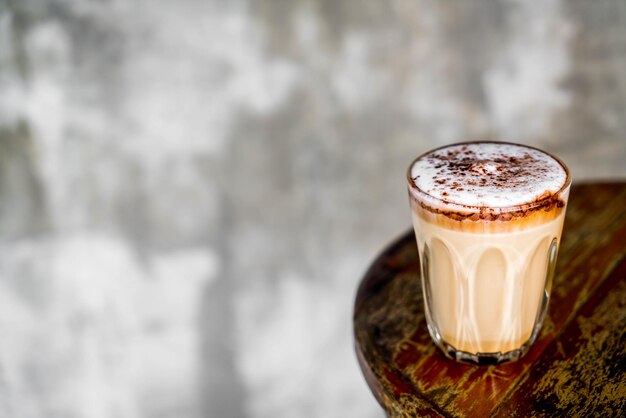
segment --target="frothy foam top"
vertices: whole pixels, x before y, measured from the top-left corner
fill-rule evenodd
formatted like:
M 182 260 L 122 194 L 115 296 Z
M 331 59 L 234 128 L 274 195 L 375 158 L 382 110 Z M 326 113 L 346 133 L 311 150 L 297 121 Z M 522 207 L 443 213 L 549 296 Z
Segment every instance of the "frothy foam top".
M 444 204 L 449 203 L 466 206 L 499 208 L 523 205 L 548 198 L 560 190 L 567 180 L 567 171 L 555 158 L 539 150 L 519 145 L 504 143 L 490 143 L 484 142 L 453 145 L 432 151 L 415 161 L 410 170 L 411 179 L 419 189 Z

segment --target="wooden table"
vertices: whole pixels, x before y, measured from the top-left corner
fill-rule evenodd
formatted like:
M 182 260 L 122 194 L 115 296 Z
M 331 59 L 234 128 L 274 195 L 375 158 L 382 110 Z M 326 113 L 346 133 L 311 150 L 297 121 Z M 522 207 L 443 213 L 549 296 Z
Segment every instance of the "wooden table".
M 518 417 L 541 416 L 626 416 L 626 184 L 589 184 L 574 186 L 571 191 L 548 314 L 539 337 L 526 356 L 517 362 L 496 366 L 471 366 L 446 359 L 431 340 L 426 327 L 419 274 L 419 264 L 413 232 L 409 231 L 390 246 L 375 260 L 360 284 L 354 308 L 354 331 L 357 356 L 366 381 L 379 402 L 391 417 L 494 416 Z

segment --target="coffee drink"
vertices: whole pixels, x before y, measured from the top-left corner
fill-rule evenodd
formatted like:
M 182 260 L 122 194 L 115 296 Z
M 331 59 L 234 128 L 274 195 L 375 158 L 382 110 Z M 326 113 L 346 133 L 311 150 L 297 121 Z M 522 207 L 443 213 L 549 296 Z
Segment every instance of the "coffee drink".
M 493 364 L 517 359 L 526 352 L 536 337 L 546 312 L 571 180 L 568 169 L 560 160 L 538 149 L 520 145 L 498 142 L 478 142 L 452 145 L 434 150 L 416 159 L 408 169 L 409 193 L 413 220 L 422 270 L 422 283 L 428 327 L 433 339 L 446 355 L 457 360 L 481 364 Z

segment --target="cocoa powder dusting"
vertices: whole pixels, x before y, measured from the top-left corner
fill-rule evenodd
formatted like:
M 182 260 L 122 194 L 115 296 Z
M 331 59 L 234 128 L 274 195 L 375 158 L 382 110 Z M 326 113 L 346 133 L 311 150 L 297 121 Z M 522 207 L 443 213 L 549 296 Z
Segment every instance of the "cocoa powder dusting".
M 560 163 L 547 154 L 535 149 L 513 144 L 497 143 L 470 143 L 434 151 L 415 161 L 416 171 L 423 170 L 422 182 L 429 185 L 427 193 L 434 197 L 467 209 L 467 214 L 449 210 L 444 207 L 431 207 L 432 205 L 419 202 L 424 209 L 458 220 L 490 220 L 509 221 L 517 217 L 524 216 L 537 210 L 551 210 L 564 207 L 565 203 L 558 194 L 567 177 L 567 173 Z M 429 179 L 424 173 L 434 173 Z M 416 175 L 412 177 L 415 182 L 420 175 Z M 415 187 L 420 190 L 419 184 L 415 183 Z M 501 208 L 515 208 L 503 210 Z

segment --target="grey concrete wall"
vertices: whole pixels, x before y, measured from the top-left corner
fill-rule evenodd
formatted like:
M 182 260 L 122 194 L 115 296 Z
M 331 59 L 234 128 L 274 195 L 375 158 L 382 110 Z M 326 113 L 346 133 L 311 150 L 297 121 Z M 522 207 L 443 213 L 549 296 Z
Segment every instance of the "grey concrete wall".
M 460 140 L 503 139 L 536 145 L 558 154 L 570 165 L 576 181 L 626 177 L 626 3 L 619 1 L 353 1 L 138 1 L 1 0 L 0 13 L 0 417 L 378 417 L 382 415 L 361 378 L 351 347 L 351 308 L 357 282 L 373 256 L 410 223 L 403 172 L 412 158 L 432 147 Z

